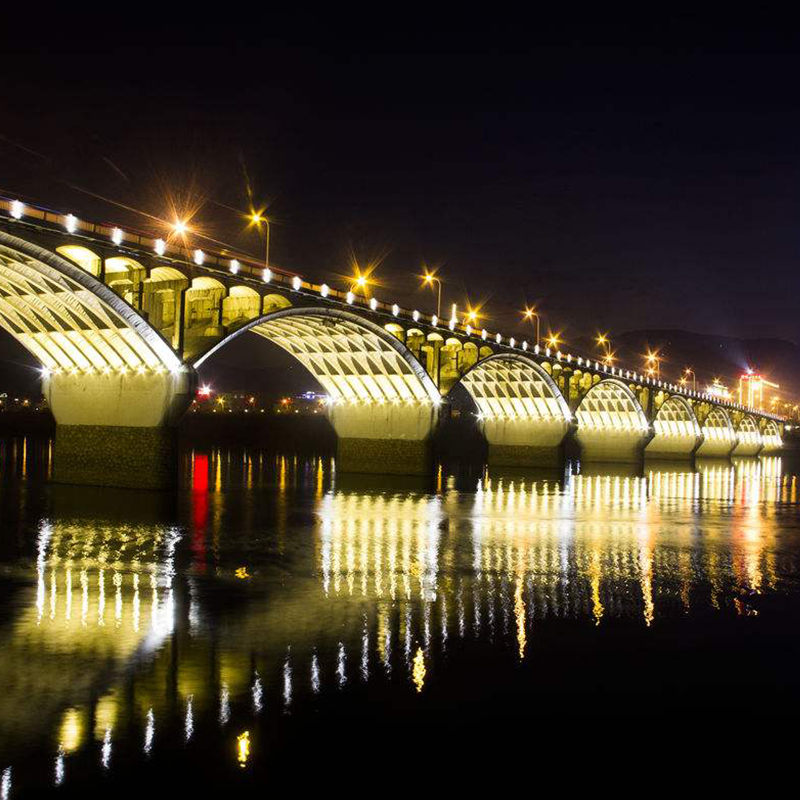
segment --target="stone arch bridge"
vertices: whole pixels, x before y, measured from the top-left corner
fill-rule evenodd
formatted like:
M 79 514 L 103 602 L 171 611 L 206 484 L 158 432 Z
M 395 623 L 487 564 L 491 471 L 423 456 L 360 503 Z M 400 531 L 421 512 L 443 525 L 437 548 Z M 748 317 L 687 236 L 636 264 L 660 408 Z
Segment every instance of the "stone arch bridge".
M 636 462 L 644 456 L 673 459 L 775 453 L 782 447 L 783 419 L 585 358 L 543 349 L 505 335 L 471 327 L 464 319 L 447 320 L 336 289 L 226 253 L 214 254 L 0 199 L 0 326 L 30 351 L 42 365 L 43 386 L 57 423 L 54 465 L 55 480 L 102 485 L 163 486 L 173 480 L 174 427 L 195 395 L 198 366 L 238 335 L 256 334 L 289 352 L 322 384 L 329 396 L 328 414 L 338 436 L 338 469 L 418 474 L 430 469 L 430 441 L 454 387 L 461 384 L 474 399 L 492 462 L 502 465 L 556 464 L 567 436 L 576 438 L 584 461 Z

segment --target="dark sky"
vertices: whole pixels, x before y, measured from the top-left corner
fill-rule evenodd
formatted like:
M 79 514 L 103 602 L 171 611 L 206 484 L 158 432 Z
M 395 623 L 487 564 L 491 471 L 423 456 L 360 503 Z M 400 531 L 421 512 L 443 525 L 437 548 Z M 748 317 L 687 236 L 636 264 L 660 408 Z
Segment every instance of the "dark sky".
M 724 29 L 677 18 L 642 23 L 478 25 L 434 29 L 421 23 L 393 34 L 386 24 L 304 35 L 302 46 L 296 24 L 282 41 L 273 34 L 242 40 L 223 31 L 173 37 L 144 32 L 119 38 L 7 43 L 0 100 L 0 191 L 100 219 L 147 227 L 146 220 L 70 188 L 75 186 L 164 217 L 171 197 L 180 206 L 204 202 L 197 218 L 214 236 L 260 253 L 259 241 L 226 206 L 246 210 L 248 179 L 257 202 L 269 202 L 274 217 L 272 260 L 321 281 L 349 271 L 350 251 L 364 261 L 381 256 L 379 297 L 431 309 L 431 296 L 415 295 L 420 264 L 441 265 L 446 301 L 486 301 L 492 326 L 510 330 L 525 302 L 537 301 L 554 329 L 564 330 L 567 341 L 604 329 L 673 328 L 746 337 L 781 337 L 800 344 L 798 249 L 800 244 L 800 109 L 798 40 L 776 19 L 771 30 L 748 21 Z

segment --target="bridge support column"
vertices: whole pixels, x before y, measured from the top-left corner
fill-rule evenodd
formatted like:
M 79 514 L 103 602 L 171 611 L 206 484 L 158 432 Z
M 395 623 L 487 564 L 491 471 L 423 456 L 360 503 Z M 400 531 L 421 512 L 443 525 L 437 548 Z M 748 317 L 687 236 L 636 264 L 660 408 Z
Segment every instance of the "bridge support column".
M 702 436 L 683 434 L 668 435 L 659 433 L 648 443 L 644 450 L 644 455 L 646 459 L 673 461 L 684 461 L 691 462 L 698 445 L 702 442 Z
M 344 472 L 407 475 L 430 475 L 433 470 L 433 454 L 432 435 L 439 420 L 439 408 L 428 401 L 416 401 L 412 404 L 404 404 L 337 401 L 329 406 L 329 417 L 338 436 L 336 469 Z
M 604 429 L 600 428 L 587 429 L 579 427 L 576 435 L 581 451 L 581 460 L 589 462 L 638 464 L 642 462 L 644 449 L 650 437 L 650 433 L 639 430 Z
M 719 458 L 726 459 L 730 457 L 732 451 L 736 444 L 735 439 L 731 439 L 720 437 L 715 437 L 706 432 L 704 440 L 698 448 L 695 455 L 699 458 Z
M 192 370 L 177 373 L 148 371 L 141 374 L 128 370 L 127 374 L 69 373 L 53 374 L 43 381 L 43 390 L 57 422 L 53 459 L 53 478 L 54 482 L 128 488 L 161 489 L 173 486 L 177 478 L 177 454 L 175 425 L 188 406 L 195 386 L 195 374 Z
M 483 431 L 488 443 L 488 462 L 491 466 L 514 467 L 559 467 L 563 465 L 564 458 L 563 441 L 570 425 L 565 420 L 554 418 L 549 419 L 537 418 L 485 419 L 483 423 Z

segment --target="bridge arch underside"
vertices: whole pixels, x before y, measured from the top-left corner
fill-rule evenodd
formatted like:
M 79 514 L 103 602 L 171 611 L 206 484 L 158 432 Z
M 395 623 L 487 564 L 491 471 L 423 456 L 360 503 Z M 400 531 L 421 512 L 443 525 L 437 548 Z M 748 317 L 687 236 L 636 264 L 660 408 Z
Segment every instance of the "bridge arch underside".
M 645 458 L 676 459 L 691 459 L 696 449 L 703 439 L 703 435 L 691 405 L 684 398 L 673 396 L 666 399 L 661 405 L 653 421 L 653 436 L 645 448 Z
M 557 466 L 563 458 L 562 443 L 570 428 L 571 416 L 568 406 L 551 376 L 534 360 L 525 356 L 495 355 L 480 361 L 465 374 L 461 382 L 478 407 L 478 418 L 489 447 L 489 463 L 500 466 Z
M 780 452 L 783 447 L 783 442 L 780 427 L 774 420 L 767 420 L 761 432 L 763 446 L 760 455 L 774 454 Z
M 315 308 L 289 308 L 268 315 L 241 328 L 198 361 L 197 366 L 234 337 L 249 331 L 281 347 L 305 367 L 326 391 L 328 416 L 338 436 L 337 469 L 345 471 L 408 474 L 425 474 L 430 471 L 432 460 L 432 435 L 439 418 L 440 396 L 435 384 L 406 346 L 388 331 L 348 312 Z
M 736 431 L 736 444 L 731 453 L 732 456 L 739 457 L 755 456 L 759 454 L 764 445 L 761 432 L 755 419 L 749 415 L 744 415 L 739 422 Z
M 585 395 L 578 406 L 575 414 L 577 426 L 575 436 L 581 450 L 581 460 L 595 462 L 639 463 L 645 446 L 652 435 L 645 413 L 633 392 L 622 382 L 612 379 L 605 379 L 594 385 Z
M 164 451 L 173 451 L 172 435 L 165 430 L 182 415 L 189 402 L 193 372 L 185 369 L 165 340 L 131 306 L 96 278 L 89 269 L 0 231 L 0 327 L 19 342 L 43 365 L 42 389 L 57 423 L 54 457 L 54 479 L 61 482 L 125 486 L 159 486 L 174 479 L 174 469 L 163 460 Z
M 737 443 L 737 435 L 729 416 L 723 408 L 714 407 L 708 414 L 703 423 L 701 430 L 703 439 L 696 452 L 696 457 L 709 458 L 726 458 L 730 456 Z

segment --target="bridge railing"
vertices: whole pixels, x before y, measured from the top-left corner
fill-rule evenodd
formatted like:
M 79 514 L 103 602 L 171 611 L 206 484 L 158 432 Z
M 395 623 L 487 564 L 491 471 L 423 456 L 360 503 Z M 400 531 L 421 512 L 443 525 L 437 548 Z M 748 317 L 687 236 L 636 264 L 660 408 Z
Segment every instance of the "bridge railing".
M 339 290 L 324 283 L 318 284 L 305 280 L 296 273 L 275 267 L 267 268 L 249 255 L 230 251 L 206 251 L 109 224 L 88 222 L 75 216 L 0 196 L 0 210 L 13 220 L 50 231 L 69 234 L 143 255 L 229 278 L 233 276 L 262 285 L 274 285 L 346 307 L 357 307 L 402 322 L 422 325 L 442 335 L 448 332 L 509 353 L 529 352 L 554 366 L 562 364 L 655 389 L 661 389 L 690 398 L 706 401 L 733 410 L 738 410 L 782 422 L 786 417 L 746 406 L 620 367 L 609 366 L 589 357 L 577 356 L 537 345 L 530 347 L 527 341 L 477 328 L 457 319 L 441 320 L 435 315 L 408 309 L 349 291 Z

